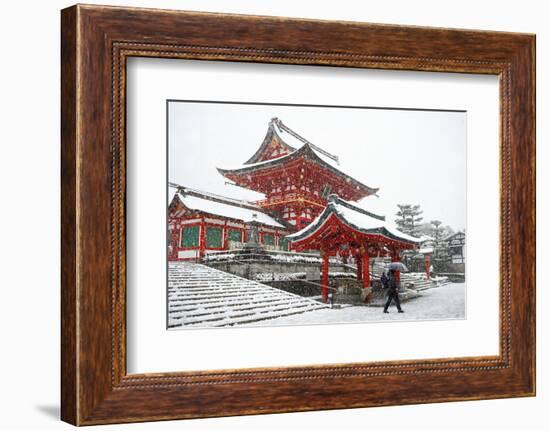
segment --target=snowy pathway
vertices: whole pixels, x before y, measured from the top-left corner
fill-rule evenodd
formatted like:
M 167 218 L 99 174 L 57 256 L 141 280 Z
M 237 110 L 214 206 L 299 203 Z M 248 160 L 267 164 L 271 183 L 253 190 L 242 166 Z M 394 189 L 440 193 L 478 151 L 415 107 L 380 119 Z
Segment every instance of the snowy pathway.
M 279 318 L 269 321 L 268 325 L 289 325 L 310 324 L 331 323 L 401 321 L 422 320 L 436 320 L 461 319 L 465 318 L 465 283 L 452 283 L 441 287 L 431 289 L 421 292 L 422 296 L 402 304 L 404 313 L 398 313 L 394 304 L 390 305 L 389 314 L 383 314 L 383 307 L 354 306 L 338 309 L 327 309 L 315 311 L 306 314 Z M 253 326 L 262 326 L 267 322 L 257 322 Z

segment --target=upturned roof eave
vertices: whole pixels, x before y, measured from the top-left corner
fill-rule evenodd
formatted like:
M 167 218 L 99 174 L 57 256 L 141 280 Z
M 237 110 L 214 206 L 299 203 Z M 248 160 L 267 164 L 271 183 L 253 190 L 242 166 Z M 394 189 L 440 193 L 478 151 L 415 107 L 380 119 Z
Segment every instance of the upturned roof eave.
M 386 227 L 382 225 L 376 228 L 363 228 L 354 224 L 348 220 L 337 211 L 334 205 L 329 204 L 318 218 L 317 223 L 313 222 L 301 231 L 285 236 L 293 242 L 297 242 L 302 241 L 314 235 L 315 231 L 321 227 L 332 214 L 337 218 L 339 222 L 351 229 L 356 231 L 361 234 L 368 235 L 381 235 L 393 241 L 397 241 L 403 243 L 413 246 L 417 245 L 420 241 L 415 241 L 396 235 L 389 231 Z
M 331 165 L 318 156 L 312 148 L 308 144 L 304 144 L 303 146 L 289 154 L 277 158 L 248 165 L 244 165 L 240 167 L 232 169 L 226 169 L 217 167 L 218 172 L 224 176 L 231 174 L 246 174 L 258 170 L 279 165 L 287 161 L 293 160 L 301 156 L 309 155 L 312 156 L 312 160 L 333 173 L 342 176 L 346 179 L 349 179 L 354 185 L 359 186 L 369 195 L 377 193 L 379 188 L 370 187 L 362 183 L 354 178 Z

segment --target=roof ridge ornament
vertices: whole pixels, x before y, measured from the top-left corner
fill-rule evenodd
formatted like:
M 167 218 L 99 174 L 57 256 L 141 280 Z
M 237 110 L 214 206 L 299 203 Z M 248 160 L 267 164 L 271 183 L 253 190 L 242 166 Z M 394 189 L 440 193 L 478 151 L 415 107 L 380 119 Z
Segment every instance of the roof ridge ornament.
M 287 126 L 279 119 L 279 118 L 275 117 L 270 120 L 270 125 L 276 125 L 281 132 L 286 132 L 290 134 L 300 141 L 326 156 L 335 161 L 339 166 L 339 157 L 330 153 L 323 149 L 315 145 L 291 129 Z

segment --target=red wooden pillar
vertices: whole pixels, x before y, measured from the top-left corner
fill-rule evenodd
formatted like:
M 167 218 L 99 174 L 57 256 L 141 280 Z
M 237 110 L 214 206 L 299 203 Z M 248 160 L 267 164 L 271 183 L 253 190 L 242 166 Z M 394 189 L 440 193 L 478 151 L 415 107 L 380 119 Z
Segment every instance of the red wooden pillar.
M 224 226 L 222 232 L 223 237 L 222 246 L 224 250 L 228 250 L 228 236 L 229 230 L 227 225 L 227 221 L 225 221 Z
M 326 304 L 328 297 L 329 274 L 329 255 L 326 251 L 322 251 L 322 293 L 322 302 Z
M 181 229 L 174 222 L 169 229 L 169 255 L 168 259 L 171 261 L 174 261 L 178 259 L 178 251 L 180 243 Z
M 431 259 L 431 255 L 430 253 L 426 253 L 424 256 L 425 271 L 426 273 L 427 279 L 429 280 L 431 279 L 430 274 Z
M 181 245 L 182 228 L 180 227 L 175 227 L 172 233 L 172 251 L 173 255 L 172 256 L 174 260 L 177 260 L 178 258 L 179 253 L 179 249 Z
M 361 254 L 357 254 L 353 257 L 355 257 L 357 269 L 357 281 L 361 281 L 363 278 L 363 273 L 362 256 Z
M 372 300 L 372 294 L 370 291 L 371 284 L 370 275 L 370 263 L 368 251 L 364 251 L 362 258 L 362 269 L 363 275 L 362 273 L 363 289 L 369 289 L 369 292 L 364 301 L 368 303 Z
M 206 242 L 206 227 L 204 221 L 202 221 L 200 225 L 199 244 L 199 256 L 201 259 L 205 256 Z

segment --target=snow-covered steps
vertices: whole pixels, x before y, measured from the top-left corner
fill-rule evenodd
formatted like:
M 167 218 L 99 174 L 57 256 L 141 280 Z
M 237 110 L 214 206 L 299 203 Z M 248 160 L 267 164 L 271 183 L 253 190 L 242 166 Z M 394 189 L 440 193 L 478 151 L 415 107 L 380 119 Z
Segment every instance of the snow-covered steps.
M 436 287 L 440 287 L 448 284 L 449 282 L 448 277 L 435 276 L 429 280 L 426 278 L 425 274 L 421 273 L 412 273 L 408 274 L 402 274 L 402 282 L 406 284 L 404 285 L 417 291 L 421 291 L 429 289 Z
M 168 301 L 168 325 L 169 329 L 193 327 L 219 327 L 245 324 L 327 308 L 328 306 L 317 301 L 290 293 L 200 264 L 187 262 L 169 262 Z
M 443 276 L 435 276 L 430 280 L 427 279 L 425 273 L 417 273 L 401 272 L 400 277 L 401 284 L 416 291 L 421 291 L 446 285 L 450 283 L 449 277 Z M 386 262 L 375 262 L 371 269 L 371 280 L 379 280 L 383 271 L 385 270 Z M 356 270 L 356 266 L 352 265 L 348 265 L 348 267 Z

